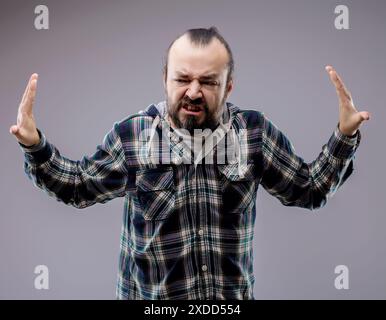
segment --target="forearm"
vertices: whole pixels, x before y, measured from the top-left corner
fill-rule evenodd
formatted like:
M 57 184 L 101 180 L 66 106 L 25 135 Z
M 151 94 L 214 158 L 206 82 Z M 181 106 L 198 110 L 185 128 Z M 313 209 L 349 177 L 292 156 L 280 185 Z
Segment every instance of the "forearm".
M 126 190 L 126 181 L 127 177 L 122 159 L 116 154 L 111 154 L 114 147 L 118 142 L 111 137 L 115 136 L 110 133 L 102 146 L 98 146 L 98 151 L 91 157 L 84 157 L 79 161 L 70 160 L 62 156 L 56 147 L 48 142 L 43 134 L 41 134 L 41 141 L 36 145 L 31 148 L 27 148 L 21 145 L 25 156 L 24 168 L 27 175 L 33 182 L 37 186 L 58 200 L 78 208 L 84 208 L 97 203 L 103 203 L 116 197 L 123 196 Z
M 265 154 L 264 168 L 264 173 L 262 183 L 267 191 L 278 198 L 284 205 L 301 207 L 313 210 L 321 207 L 325 205 L 327 201 L 347 179 L 351 174 L 353 170 L 353 161 L 355 152 L 359 144 L 361 136 L 359 130 L 354 137 L 348 137 L 342 134 L 337 126 L 327 144 L 323 146 L 322 151 L 316 159 L 312 163 L 307 163 L 300 157 L 296 155 L 292 146 L 285 136 L 275 127 L 270 124 L 268 124 L 263 154 Z

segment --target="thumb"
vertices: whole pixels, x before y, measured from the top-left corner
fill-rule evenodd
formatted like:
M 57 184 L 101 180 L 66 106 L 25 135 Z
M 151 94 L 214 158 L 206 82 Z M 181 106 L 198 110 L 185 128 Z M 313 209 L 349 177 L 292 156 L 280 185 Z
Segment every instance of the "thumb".
M 9 130 L 11 134 L 16 135 L 18 134 L 19 129 L 17 125 L 12 125 Z
M 17 141 L 22 143 L 22 137 L 20 132 L 20 128 L 16 125 L 12 125 L 9 130 L 11 134 L 12 134 L 16 137 Z
M 370 113 L 366 111 L 360 111 L 362 112 L 358 112 L 359 116 L 361 121 L 365 120 L 369 120 L 370 118 Z

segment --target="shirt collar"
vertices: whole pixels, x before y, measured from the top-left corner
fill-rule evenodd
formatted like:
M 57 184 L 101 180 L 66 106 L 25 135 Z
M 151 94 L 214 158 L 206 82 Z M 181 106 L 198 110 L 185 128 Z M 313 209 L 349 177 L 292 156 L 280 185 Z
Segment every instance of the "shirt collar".
M 182 162 L 184 157 L 191 157 L 191 151 L 175 132 L 172 129 L 168 120 L 167 106 L 166 101 L 162 101 L 157 104 L 150 105 L 145 113 L 152 115 L 154 119 L 152 126 L 152 132 L 148 147 L 150 152 L 151 145 L 153 145 L 152 141 L 155 135 L 155 132 L 157 127 L 161 130 L 162 138 L 170 142 L 170 148 L 176 158 L 177 164 Z M 232 128 L 238 108 L 231 103 L 225 102 L 219 125 L 213 132 L 211 135 L 216 135 L 215 142 L 215 144 L 211 145 L 212 149 L 224 138 L 228 131 Z M 201 151 L 194 160 L 196 166 L 211 150 L 208 148 L 204 148 L 205 152 Z

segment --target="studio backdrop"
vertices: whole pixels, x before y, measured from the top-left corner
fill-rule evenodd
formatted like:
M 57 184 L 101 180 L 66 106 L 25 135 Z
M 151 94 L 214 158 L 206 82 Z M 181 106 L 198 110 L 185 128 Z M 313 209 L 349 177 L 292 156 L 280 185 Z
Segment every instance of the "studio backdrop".
M 228 100 L 242 108 L 263 111 L 290 139 L 298 155 L 309 163 L 316 158 L 338 123 L 338 102 L 335 90 L 324 68 L 327 64 L 334 66 L 349 89 L 358 109 L 370 111 L 372 118 L 361 127 L 362 140 L 355 156 L 353 174 L 322 209 L 313 211 L 283 205 L 262 188 L 258 190 L 256 206 L 257 212 L 254 237 L 254 294 L 256 299 L 386 299 L 386 289 L 385 130 L 386 110 L 384 97 L 386 81 L 386 2 L 382 0 L 350 0 L 340 1 L 310 0 L 231 1 L 225 0 L 163 1 L 103 1 L 99 0 L 69 1 L 50 0 L 42 1 L 2 0 L 0 6 L 0 117 L 2 131 L 0 135 L 0 198 L 0 299 L 115 299 L 123 205 L 123 197 L 80 210 L 57 201 L 35 187 L 24 173 L 22 151 L 8 129 L 16 120 L 18 106 L 29 76 L 36 71 L 39 76 L 34 112 L 38 126 L 63 155 L 74 160 L 93 154 L 114 122 L 165 99 L 162 77 L 162 68 L 166 49 L 173 39 L 189 28 L 216 26 L 232 48 L 235 61 L 234 90 Z M 49 274 L 49 287 L 37 286 L 38 278 L 45 269 Z

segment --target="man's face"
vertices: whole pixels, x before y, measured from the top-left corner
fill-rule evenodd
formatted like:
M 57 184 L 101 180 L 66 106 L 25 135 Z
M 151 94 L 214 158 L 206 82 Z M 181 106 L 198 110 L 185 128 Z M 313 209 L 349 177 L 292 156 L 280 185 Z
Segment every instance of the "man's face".
M 186 129 L 192 133 L 194 129 L 204 129 L 208 128 L 212 130 L 217 126 L 220 117 L 223 111 L 223 106 L 232 89 L 233 85 L 232 79 L 226 84 L 228 72 L 227 62 L 229 58 L 225 48 L 218 39 L 214 39 L 205 47 L 198 47 L 192 44 L 186 35 L 180 38 L 175 42 L 170 50 L 169 55 L 167 76 L 164 81 L 167 100 L 168 114 L 174 127 Z

